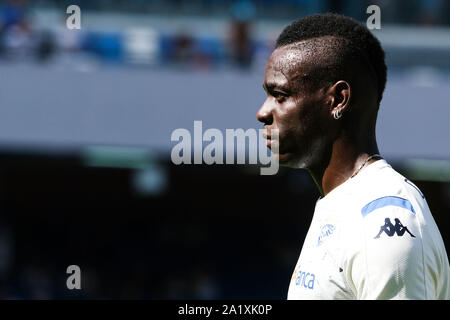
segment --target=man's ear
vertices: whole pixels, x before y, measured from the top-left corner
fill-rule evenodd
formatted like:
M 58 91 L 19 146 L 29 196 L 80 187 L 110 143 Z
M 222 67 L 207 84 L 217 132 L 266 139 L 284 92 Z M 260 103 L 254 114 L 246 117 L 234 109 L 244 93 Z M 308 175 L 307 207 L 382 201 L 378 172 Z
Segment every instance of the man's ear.
M 330 100 L 330 111 L 332 115 L 337 119 L 341 117 L 344 112 L 348 111 L 350 103 L 351 97 L 351 89 L 349 83 L 343 80 L 339 80 L 341 81 L 336 82 L 333 86 L 328 89 L 328 93 Z

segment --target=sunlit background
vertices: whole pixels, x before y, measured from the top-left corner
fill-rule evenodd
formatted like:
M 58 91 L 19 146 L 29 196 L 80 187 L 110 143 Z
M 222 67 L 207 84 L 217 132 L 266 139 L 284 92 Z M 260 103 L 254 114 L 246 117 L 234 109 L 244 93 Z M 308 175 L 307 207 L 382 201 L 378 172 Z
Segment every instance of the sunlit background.
M 318 12 L 339 12 L 363 22 L 369 17 L 365 9 L 373 3 L 381 8 L 381 30 L 373 30 L 387 53 L 388 83 L 380 109 L 377 133 L 380 151 L 393 166 L 416 183 L 425 194 L 448 249 L 450 224 L 450 109 L 448 103 L 450 88 L 450 1 L 440 0 L 390 1 L 314 0 L 140 0 L 32 1 L 0 1 L 0 299 L 286 299 L 288 286 L 318 195 L 311 179 L 304 171 L 283 169 L 275 176 L 261 176 L 257 165 L 175 165 L 170 162 L 171 134 L 177 127 L 193 131 L 194 120 L 202 120 L 204 129 L 262 128 L 255 115 L 265 96 L 262 86 L 265 64 L 282 29 L 295 19 Z M 68 290 L 66 268 L 74 264 L 81 268 L 82 290 Z M 81 30 L 66 28 L 67 7 L 73 3 L 81 7 Z

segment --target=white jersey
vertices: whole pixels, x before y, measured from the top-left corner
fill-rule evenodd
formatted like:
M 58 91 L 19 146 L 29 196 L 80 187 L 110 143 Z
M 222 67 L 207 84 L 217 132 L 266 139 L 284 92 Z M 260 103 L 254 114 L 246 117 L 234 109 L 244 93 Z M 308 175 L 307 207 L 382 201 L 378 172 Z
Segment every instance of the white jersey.
M 442 238 L 423 195 L 417 187 L 397 172 L 384 160 L 378 160 L 365 168 L 354 177 L 348 180 L 317 201 L 313 218 L 289 286 L 288 299 L 449 299 L 450 276 L 448 259 Z

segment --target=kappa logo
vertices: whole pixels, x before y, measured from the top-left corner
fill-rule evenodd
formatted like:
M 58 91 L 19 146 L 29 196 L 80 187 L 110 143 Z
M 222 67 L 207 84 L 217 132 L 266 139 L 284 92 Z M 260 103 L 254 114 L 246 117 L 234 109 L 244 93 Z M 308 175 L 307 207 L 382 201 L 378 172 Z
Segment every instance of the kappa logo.
M 398 218 L 395 218 L 395 225 L 392 224 L 389 218 L 385 218 L 385 223 L 384 225 L 380 227 L 380 231 L 379 232 L 374 238 L 375 239 L 381 238 L 380 237 L 383 232 L 387 234 L 387 236 L 391 237 L 395 234 L 398 234 L 396 235 L 402 237 L 406 231 L 411 237 L 415 237 L 408 229 L 407 227 L 402 224 Z

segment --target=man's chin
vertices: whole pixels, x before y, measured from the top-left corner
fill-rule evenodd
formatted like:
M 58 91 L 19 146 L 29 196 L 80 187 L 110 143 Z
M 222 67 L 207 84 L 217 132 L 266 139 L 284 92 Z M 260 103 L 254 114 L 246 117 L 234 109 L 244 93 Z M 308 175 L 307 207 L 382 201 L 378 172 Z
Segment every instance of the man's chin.
M 280 166 L 292 168 L 303 168 L 301 162 L 298 158 L 298 157 L 291 153 L 276 153 L 278 154 L 273 154 L 274 159 L 278 162 Z

